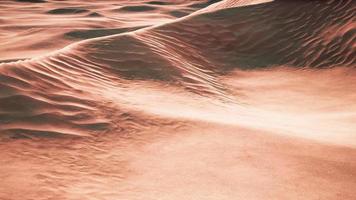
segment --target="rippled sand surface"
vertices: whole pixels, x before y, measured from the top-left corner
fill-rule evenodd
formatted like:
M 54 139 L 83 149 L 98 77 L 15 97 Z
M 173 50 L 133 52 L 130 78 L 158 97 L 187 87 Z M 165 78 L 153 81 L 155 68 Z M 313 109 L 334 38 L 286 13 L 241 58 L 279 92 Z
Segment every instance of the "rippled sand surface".
M 47 0 L 5 0 L 0 2 L 0 200 L 158 200 L 188 200 L 331 199 L 356 200 L 356 107 L 355 0 L 273 0 L 173 1 L 77 0 L 73 1 Z
M 97 37 L 122 33 L 131 31 L 160 23 L 168 22 L 191 13 L 204 6 L 204 1 L 189 1 L 185 0 L 169 1 L 116 0 L 42 0 L 2 0 L 0 4 L 1 15 L 0 18 L 0 60 L 23 59 L 42 55 L 62 48 L 76 41 Z

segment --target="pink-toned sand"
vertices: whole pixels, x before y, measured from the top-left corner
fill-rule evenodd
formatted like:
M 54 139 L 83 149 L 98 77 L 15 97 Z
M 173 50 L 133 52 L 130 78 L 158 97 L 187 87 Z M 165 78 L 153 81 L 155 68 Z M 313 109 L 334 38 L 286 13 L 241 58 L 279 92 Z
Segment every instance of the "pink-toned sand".
M 227 200 L 267 200 L 301 199 L 356 200 L 356 103 L 355 38 L 354 13 L 355 3 L 351 0 L 304 1 L 280 0 L 269 1 L 253 0 L 226 0 L 212 5 L 216 1 L 93 1 L 22 0 L 0 2 L 0 122 L 0 200 Z

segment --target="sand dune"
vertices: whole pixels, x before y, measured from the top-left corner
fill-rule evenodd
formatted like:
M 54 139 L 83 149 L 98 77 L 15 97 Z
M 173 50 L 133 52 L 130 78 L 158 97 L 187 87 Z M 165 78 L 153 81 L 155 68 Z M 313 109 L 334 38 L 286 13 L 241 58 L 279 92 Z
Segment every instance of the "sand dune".
M 0 36 L 0 81 L 0 199 L 108 199 L 163 199 L 167 200 L 186 199 L 356 199 L 356 193 L 352 190 L 356 185 L 356 117 L 355 38 L 354 14 L 355 2 L 351 0 L 303 1 L 282 0 L 266 1 L 254 0 L 196 1 L 46 1 L 10 1 L 0 4 L 0 9 L 15 17 L 1 17 Z

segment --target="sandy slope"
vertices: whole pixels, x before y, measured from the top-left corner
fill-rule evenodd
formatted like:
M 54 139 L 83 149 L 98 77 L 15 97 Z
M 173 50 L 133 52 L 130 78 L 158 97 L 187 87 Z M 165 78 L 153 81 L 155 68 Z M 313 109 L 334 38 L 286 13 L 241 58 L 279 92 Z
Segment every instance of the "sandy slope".
M 245 5 L 248 1 L 227 0 L 195 15 L 169 23 L 160 23 L 168 16 L 159 11 L 174 11 L 175 5 L 197 9 L 209 5 L 205 3 L 171 5 L 156 1 L 130 6 L 117 5 L 117 9 L 136 15 L 134 19 L 158 26 L 120 35 L 101 29 L 110 36 L 83 41 L 46 55 L 23 61 L 0 64 L 0 200 L 83 200 L 118 200 L 233 199 L 341 199 L 352 200 L 356 198 L 356 152 L 355 148 L 356 96 L 354 44 L 353 0 L 328 0 L 326 4 L 316 1 L 277 0 L 263 4 Z M 41 1 L 36 4 L 63 5 L 47 11 L 54 15 L 73 12 L 68 18 L 78 20 L 86 26 L 92 24 L 81 18 L 93 9 L 109 15 L 114 11 L 90 0 L 87 10 L 68 8 L 67 2 Z M 98 30 L 86 29 L 73 35 L 82 37 L 96 36 Z M 6 44 L 14 44 L 24 38 L 20 35 Z M 25 43 L 24 53 L 34 49 Z M 48 23 L 56 22 L 57 17 L 49 17 Z M 150 22 L 150 13 L 158 17 Z M 68 25 L 69 21 L 61 19 L 62 25 Z M 144 9 L 147 14 L 136 14 Z M 34 6 L 27 4 L 25 10 Z
M 134 138 L 119 142 L 105 142 L 105 147 L 95 147 L 86 143 L 79 144 L 57 142 L 57 146 L 50 144 L 51 148 L 43 144 L 42 149 L 22 144 L 8 144 L 2 147 L 2 160 L 8 160 L 6 164 L 1 167 L 1 199 L 64 199 L 77 200 L 85 198 L 89 200 L 100 199 L 106 200 L 119 199 L 139 200 L 144 199 L 150 200 L 159 199 L 166 200 L 185 199 L 189 200 L 204 199 L 210 200 L 245 199 L 340 199 L 351 200 L 355 198 L 356 194 L 351 188 L 355 187 L 356 167 L 355 157 L 356 153 L 355 149 L 328 145 L 292 138 L 282 137 L 266 132 L 232 126 L 209 123 L 191 123 L 193 126 L 179 130 L 169 129 L 141 137 Z M 18 156 L 4 153 L 4 149 L 17 148 L 31 157 L 25 160 Z M 61 145 L 71 145 L 65 148 Z
M 255 199 L 352 199 L 356 198 L 356 194 L 351 188 L 355 187 L 356 170 L 356 162 L 349 159 L 356 156 L 356 151 L 347 148 L 324 145 L 296 139 L 278 137 L 269 133 L 230 126 L 225 126 L 203 123 L 185 133 L 157 140 L 144 147 L 142 151 L 130 165 L 135 175 L 124 181 L 123 196 L 119 199 L 158 199 L 167 200 L 184 199 L 189 200 L 204 199 L 208 200 Z

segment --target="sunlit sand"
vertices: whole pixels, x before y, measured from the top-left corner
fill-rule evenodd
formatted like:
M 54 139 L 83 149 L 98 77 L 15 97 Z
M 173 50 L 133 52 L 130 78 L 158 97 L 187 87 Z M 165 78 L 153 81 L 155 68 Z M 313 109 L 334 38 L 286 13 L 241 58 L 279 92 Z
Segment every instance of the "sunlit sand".
M 0 2 L 0 46 L 0 200 L 215 200 L 306 199 L 351 200 L 356 199 L 356 92 L 354 1 L 320 0 L 311 1 L 283 0 L 165 1 L 116 1 L 112 0 L 94 1 L 17 0 Z

